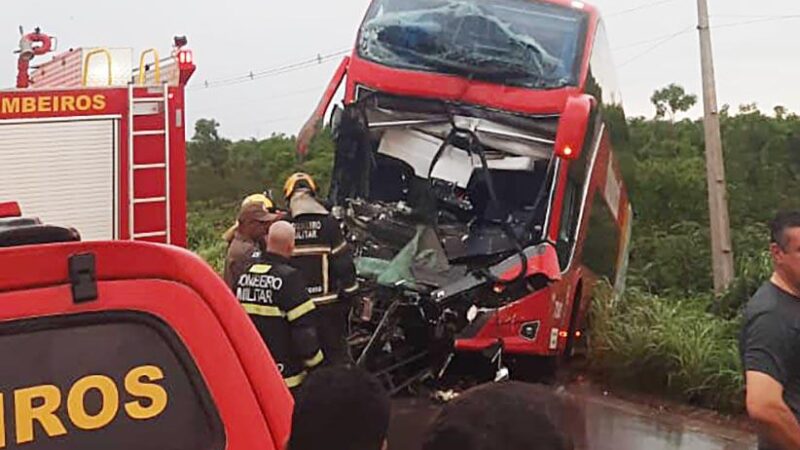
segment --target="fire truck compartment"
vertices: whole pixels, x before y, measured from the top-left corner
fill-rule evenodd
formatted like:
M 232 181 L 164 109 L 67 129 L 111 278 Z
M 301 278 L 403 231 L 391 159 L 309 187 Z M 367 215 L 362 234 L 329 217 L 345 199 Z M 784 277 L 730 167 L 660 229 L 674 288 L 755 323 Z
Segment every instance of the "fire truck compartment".
M 84 240 L 117 239 L 118 160 L 118 120 L 113 118 L 86 118 L 79 120 L 72 119 L 40 119 L 6 120 L 0 121 L 0 195 L 3 199 L 16 201 L 22 205 L 26 215 L 39 217 L 43 222 L 63 224 L 79 229 Z

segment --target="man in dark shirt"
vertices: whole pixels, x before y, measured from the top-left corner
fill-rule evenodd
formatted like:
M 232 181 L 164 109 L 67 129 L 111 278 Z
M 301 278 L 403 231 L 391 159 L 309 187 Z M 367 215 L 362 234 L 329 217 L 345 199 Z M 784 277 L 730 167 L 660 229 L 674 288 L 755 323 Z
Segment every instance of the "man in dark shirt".
M 746 402 L 748 414 L 760 427 L 759 449 L 800 450 L 800 218 L 800 211 L 779 214 L 771 224 L 771 243 L 770 248 L 774 265 L 772 278 L 760 288 L 749 302 L 745 312 L 744 325 L 740 339 L 741 354 L 746 375 Z

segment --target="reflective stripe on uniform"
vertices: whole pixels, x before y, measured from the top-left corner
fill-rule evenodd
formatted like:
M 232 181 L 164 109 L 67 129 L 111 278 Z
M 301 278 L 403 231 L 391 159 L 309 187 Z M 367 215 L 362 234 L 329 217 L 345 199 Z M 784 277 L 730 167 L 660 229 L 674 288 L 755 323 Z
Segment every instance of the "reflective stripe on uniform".
M 338 294 L 331 294 L 331 295 L 315 297 L 312 298 L 313 302 L 317 305 L 322 305 L 332 303 L 337 301 L 338 299 Z
M 331 248 L 328 246 L 306 246 L 308 247 L 301 246 L 297 246 L 293 252 L 293 256 L 311 255 L 320 254 L 327 254 L 331 252 Z
M 249 271 L 250 273 L 261 274 L 265 274 L 269 272 L 269 271 L 272 267 L 271 265 L 263 264 L 256 264 L 250 267 Z
M 322 294 L 326 295 L 330 292 L 329 283 L 329 263 L 328 254 L 322 254 L 321 257 L 321 265 L 322 285 L 323 289 Z
M 315 309 L 315 305 L 313 300 L 309 300 L 296 307 L 291 310 L 286 314 L 287 320 L 291 322 L 298 319 L 304 315 L 314 310 Z
M 323 353 L 320 349 L 313 357 L 305 361 L 305 363 L 306 367 L 311 368 L 312 368 L 318 365 L 323 361 L 324 357 Z
M 284 317 L 285 313 L 275 306 L 261 305 L 249 303 L 243 303 L 242 305 L 246 312 L 250 314 L 267 317 Z
M 292 388 L 299 386 L 304 380 L 307 375 L 307 372 L 303 371 L 295 375 L 290 377 L 284 378 L 285 384 L 286 382 L 287 387 Z
M 347 246 L 347 241 L 343 242 L 338 246 L 332 250 L 331 249 L 331 254 L 335 255 L 339 253 L 344 250 Z
M 349 294 L 354 292 L 358 290 L 359 288 L 359 283 L 356 281 L 353 285 L 345 289 L 344 288 L 344 292 Z

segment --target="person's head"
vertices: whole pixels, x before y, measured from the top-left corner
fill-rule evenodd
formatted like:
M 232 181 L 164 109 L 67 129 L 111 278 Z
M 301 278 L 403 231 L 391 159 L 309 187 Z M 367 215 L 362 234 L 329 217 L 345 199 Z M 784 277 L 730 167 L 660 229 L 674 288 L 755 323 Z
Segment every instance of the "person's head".
M 516 382 L 486 384 L 470 390 L 444 406 L 427 431 L 422 450 L 568 450 L 572 448 L 571 442 L 558 431 L 543 410 L 540 394 L 531 386 Z
M 771 240 L 770 248 L 776 272 L 788 283 L 790 283 L 795 289 L 800 289 L 800 211 L 780 212 L 770 224 Z
M 286 181 L 284 185 L 284 193 L 285 199 L 289 200 L 296 192 L 303 191 L 315 195 L 317 190 L 317 187 L 315 182 L 311 176 L 301 171 L 290 176 Z
M 269 232 L 267 238 L 267 251 L 276 254 L 286 257 L 291 257 L 293 253 L 295 245 L 295 231 L 293 225 L 285 221 L 277 221 L 269 228 Z
M 361 368 L 342 366 L 321 369 L 313 372 L 303 384 L 295 405 L 292 422 L 292 431 L 289 439 L 288 450 L 378 450 L 385 449 L 390 417 L 390 401 L 387 394 L 378 380 Z
M 237 231 L 247 238 L 257 242 L 261 240 L 266 235 L 270 225 L 276 218 L 268 211 L 266 206 L 261 202 L 250 202 L 248 203 L 243 203 L 239 212 L 237 226 Z

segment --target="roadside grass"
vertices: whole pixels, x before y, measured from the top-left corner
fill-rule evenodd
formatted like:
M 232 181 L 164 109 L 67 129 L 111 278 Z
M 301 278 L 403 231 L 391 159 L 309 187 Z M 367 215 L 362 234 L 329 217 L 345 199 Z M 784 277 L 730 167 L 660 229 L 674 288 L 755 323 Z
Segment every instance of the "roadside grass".
M 623 297 L 615 299 L 609 286 L 603 282 L 597 287 L 592 309 L 590 349 L 590 364 L 593 372 L 610 384 L 643 392 L 659 394 L 694 405 L 729 413 L 737 413 L 743 411 L 743 378 L 738 351 L 739 320 L 722 318 L 708 312 L 711 308 L 711 298 L 701 296 L 680 299 L 664 298 L 649 294 L 635 288 L 629 288 Z
M 236 204 L 210 201 L 195 201 L 188 204 L 188 239 L 189 249 L 196 253 L 211 265 L 218 273 L 222 273 L 227 245 L 221 235 L 235 222 L 236 214 Z

